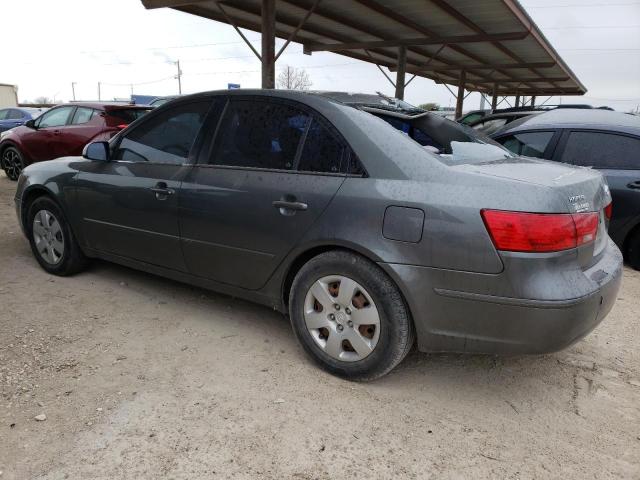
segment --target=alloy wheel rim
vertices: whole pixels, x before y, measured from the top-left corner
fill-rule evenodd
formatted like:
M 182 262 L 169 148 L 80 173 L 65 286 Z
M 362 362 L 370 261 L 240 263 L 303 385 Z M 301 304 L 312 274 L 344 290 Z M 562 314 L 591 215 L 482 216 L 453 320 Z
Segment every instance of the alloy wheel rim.
M 371 296 L 362 285 L 348 277 L 339 275 L 332 275 L 323 277 L 314 282 L 307 293 L 304 304 L 304 317 L 306 326 L 316 345 L 332 358 L 346 362 L 354 362 L 364 359 L 372 353 L 378 344 L 380 332 L 380 318 L 378 310 Z
M 37 212 L 33 221 L 33 235 L 36 250 L 42 259 L 49 264 L 54 265 L 58 264 L 61 260 L 64 252 L 64 238 L 61 226 L 57 218 L 49 211 L 44 209 Z
M 9 149 L 4 152 L 3 161 L 7 174 L 11 178 L 17 178 L 20 174 L 22 169 L 19 155 L 13 150 Z

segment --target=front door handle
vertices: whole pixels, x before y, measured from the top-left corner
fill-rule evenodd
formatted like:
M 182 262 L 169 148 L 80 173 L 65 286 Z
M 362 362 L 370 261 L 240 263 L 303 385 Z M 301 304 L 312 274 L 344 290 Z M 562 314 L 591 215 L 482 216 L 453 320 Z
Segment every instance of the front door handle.
M 288 210 L 292 210 L 301 211 L 307 210 L 308 206 L 306 203 L 294 201 L 289 201 L 280 200 L 276 201 L 273 201 L 272 205 L 276 208 Z
M 151 191 L 155 193 L 156 198 L 159 200 L 165 200 L 169 196 L 174 194 L 176 190 L 169 188 L 165 182 L 158 182 L 155 187 L 150 188 Z
M 633 189 L 640 189 L 640 180 L 632 182 L 631 182 L 628 184 L 627 185 L 628 188 Z

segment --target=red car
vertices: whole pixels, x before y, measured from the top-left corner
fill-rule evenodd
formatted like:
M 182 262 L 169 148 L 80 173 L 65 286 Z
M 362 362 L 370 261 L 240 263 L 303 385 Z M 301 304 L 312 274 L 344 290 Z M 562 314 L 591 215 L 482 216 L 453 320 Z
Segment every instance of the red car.
M 151 110 L 150 106 L 139 106 L 128 104 L 102 103 L 82 103 L 57 105 L 34 120 L 30 120 L 24 125 L 2 133 L 0 137 L 0 159 L 2 168 L 11 180 L 17 180 L 23 168 L 32 163 L 67 156 L 80 156 L 84 146 L 88 143 L 108 140 L 127 125 Z

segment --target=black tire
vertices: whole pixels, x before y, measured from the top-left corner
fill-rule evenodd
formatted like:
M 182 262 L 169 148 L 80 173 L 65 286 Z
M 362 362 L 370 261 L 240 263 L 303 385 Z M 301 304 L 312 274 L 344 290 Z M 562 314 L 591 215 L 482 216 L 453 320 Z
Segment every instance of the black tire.
M 401 362 L 413 346 L 415 335 L 409 310 L 399 290 L 392 280 L 376 265 L 363 257 L 346 251 L 337 250 L 321 254 L 313 258 L 302 267 L 295 277 L 291 288 L 289 306 L 290 317 L 294 333 L 305 350 L 322 368 L 335 375 L 354 381 L 370 381 L 385 375 Z M 353 280 L 367 290 L 378 310 L 380 330 L 377 343 L 369 355 L 356 361 L 342 361 L 327 354 L 316 342 L 307 328 L 304 316 L 305 300 L 307 294 L 314 283 L 321 278 L 334 275 L 343 276 Z
M 28 208 L 26 223 L 26 228 L 32 251 L 36 259 L 43 269 L 49 273 L 60 276 L 66 276 L 74 274 L 82 270 L 86 267 L 88 260 L 82 252 L 78 244 L 66 218 L 57 203 L 47 196 L 42 196 L 35 199 Z M 53 263 L 46 261 L 38 250 L 34 233 L 34 220 L 40 212 L 50 212 L 58 223 L 60 227 L 60 234 L 59 239 L 62 239 L 63 247 L 57 262 Z
M 640 270 L 640 228 L 636 228 L 635 232 L 632 233 L 627 242 L 627 260 L 630 266 L 636 270 Z
M 16 182 L 25 166 L 23 153 L 21 153 L 19 149 L 13 146 L 9 146 L 2 150 L 2 154 L 1 161 L 3 170 L 9 179 Z

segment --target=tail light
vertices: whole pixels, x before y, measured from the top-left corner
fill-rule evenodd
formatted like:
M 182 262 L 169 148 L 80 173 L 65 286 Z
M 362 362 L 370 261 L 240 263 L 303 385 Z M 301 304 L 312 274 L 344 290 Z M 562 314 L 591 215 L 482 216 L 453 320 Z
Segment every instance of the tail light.
M 528 252 L 548 252 L 559 251 L 574 248 L 595 241 L 598 225 L 598 213 L 594 212 L 569 214 L 550 214 L 504 211 L 483 209 L 481 215 L 486 227 L 496 248 L 503 251 Z
M 127 124 L 120 124 L 115 127 L 119 130 L 122 130 L 126 128 L 129 125 Z
M 612 215 L 612 202 L 610 202 L 604 209 L 604 213 L 607 220 L 610 220 Z

